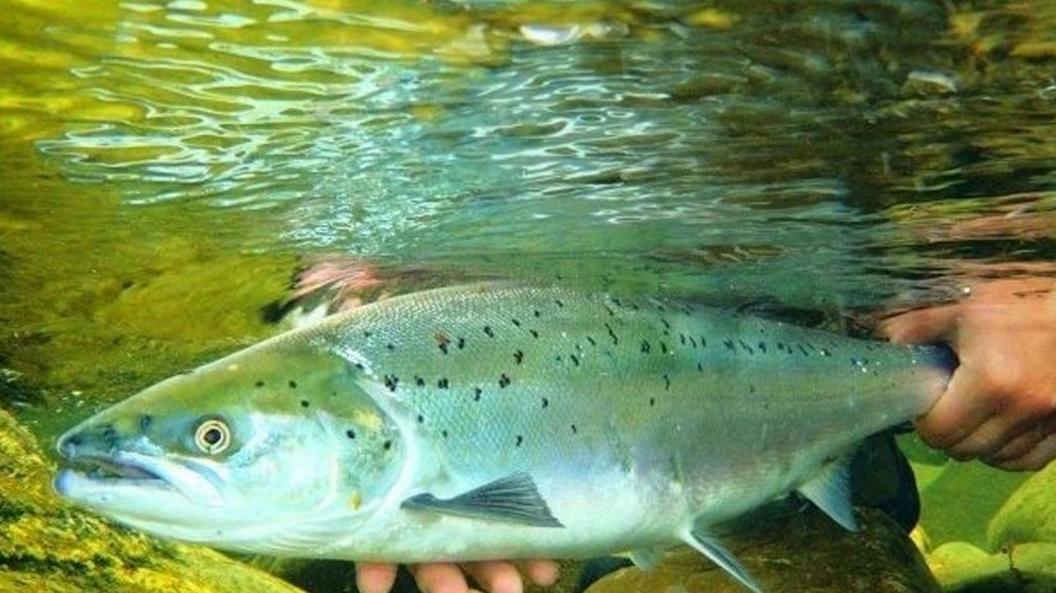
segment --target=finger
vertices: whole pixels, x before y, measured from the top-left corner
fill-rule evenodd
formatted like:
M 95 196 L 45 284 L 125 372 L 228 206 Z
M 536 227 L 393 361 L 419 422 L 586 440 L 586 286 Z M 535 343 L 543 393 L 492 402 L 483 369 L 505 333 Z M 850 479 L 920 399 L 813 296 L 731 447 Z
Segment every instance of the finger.
M 1045 467 L 1056 455 L 1056 433 L 1050 433 L 1031 450 L 1026 454 L 1013 460 L 1001 463 L 998 466 L 1004 469 L 1015 471 L 1036 471 Z
M 966 437 L 960 441 L 946 449 L 946 453 L 955 459 L 960 460 L 990 457 L 999 451 L 1011 440 L 1021 432 L 1006 417 L 998 416 L 992 416 Z
M 520 576 L 513 564 L 503 561 L 484 561 L 478 562 L 466 563 L 463 567 L 481 586 L 484 590 L 490 593 L 523 593 L 523 584 Z
M 900 343 L 921 343 L 941 341 L 950 338 L 953 334 L 956 328 L 960 307 L 953 305 L 923 309 L 900 314 L 886 319 L 879 324 L 878 329 L 879 333 L 893 342 Z
M 946 449 L 963 440 L 975 431 L 993 415 L 993 411 L 981 389 L 983 383 L 979 381 L 970 366 L 963 366 L 955 372 L 944 393 L 927 413 L 917 421 L 917 430 L 923 440 L 933 448 Z
M 419 588 L 425 593 L 468 593 L 468 586 L 462 573 L 456 565 L 448 563 L 424 563 L 409 567 Z
M 534 584 L 540 586 L 547 587 L 553 585 L 558 580 L 559 574 L 559 568 L 556 562 L 545 560 L 531 560 L 520 563 L 520 571 Z
M 357 588 L 360 593 L 388 593 L 394 585 L 397 573 L 397 565 L 391 564 L 357 563 L 355 572 L 356 584 Z
M 1043 430 L 1037 430 L 1032 428 L 1024 431 L 1015 436 L 998 451 L 990 456 L 984 458 L 985 462 L 994 466 L 999 466 L 1003 463 L 1016 459 L 1025 455 L 1031 451 L 1047 435 Z

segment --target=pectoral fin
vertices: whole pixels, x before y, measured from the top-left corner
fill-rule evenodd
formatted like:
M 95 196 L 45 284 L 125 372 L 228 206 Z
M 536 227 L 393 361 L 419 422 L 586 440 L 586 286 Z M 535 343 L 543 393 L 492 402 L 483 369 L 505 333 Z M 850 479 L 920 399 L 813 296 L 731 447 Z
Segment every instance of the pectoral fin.
M 858 531 L 859 527 L 853 512 L 851 502 L 850 459 L 835 461 L 825 466 L 819 474 L 798 488 L 798 492 L 808 499 L 835 521 L 849 531 Z
M 664 560 L 666 549 L 656 547 L 654 548 L 646 548 L 634 550 L 629 553 L 629 558 L 638 569 L 645 571 L 650 571 L 660 564 Z
M 402 508 L 410 510 L 427 511 L 463 517 L 520 524 L 538 527 L 564 527 L 554 516 L 545 501 L 540 495 L 531 477 L 526 473 L 518 472 L 448 499 L 440 499 L 429 493 L 420 494 L 407 499 L 401 504 Z
M 743 585 L 755 593 L 763 593 L 760 585 L 753 579 L 739 562 L 720 542 L 705 534 L 690 530 L 683 535 L 683 540 L 692 547 L 703 554 L 727 572 Z

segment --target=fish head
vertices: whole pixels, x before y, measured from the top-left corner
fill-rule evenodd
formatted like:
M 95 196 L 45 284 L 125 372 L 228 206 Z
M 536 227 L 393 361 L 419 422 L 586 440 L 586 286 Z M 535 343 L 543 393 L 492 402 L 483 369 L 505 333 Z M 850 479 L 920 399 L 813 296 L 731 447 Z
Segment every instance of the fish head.
M 360 385 L 361 369 L 309 339 L 281 336 L 153 386 L 93 416 L 61 436 L 56 446 L 69 465 L 57 475 L 53 487 L 65 498 L 127 525 L 166 537 L 240 551 L 309 556 L 318 539 L 307 533 L 311 526 L 354 518 L 384 498 L 399 473 L 401 448 L 397 429 Z

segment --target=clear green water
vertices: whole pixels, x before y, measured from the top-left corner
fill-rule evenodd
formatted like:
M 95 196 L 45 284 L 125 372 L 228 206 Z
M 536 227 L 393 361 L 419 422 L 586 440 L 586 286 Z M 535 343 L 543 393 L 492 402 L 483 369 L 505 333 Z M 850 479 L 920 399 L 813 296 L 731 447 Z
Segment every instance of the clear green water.
M 332 253 L 355 254 L 376 262 L 620 287 L 735 305 L 765 303 L 838 320 L 910 301 L 947 298 L 966 277 L 1051 273 L 1056 256 L 1056 78 L 1056 5 L 1043 0 L 1008 2 L 855 1 L 532 3 L 312 1 L 101 3 L 6 0 L 0 12 L 0 366 L 6 368 L 0 396 L 45 442 L 76 419 L 164 376 L 273 333 L 259 318 L 262 305 L 282 296 L 299 257 Z M 973 524 L 945 503 L 967 474 L 920 467 L 937 493 L 924 522 L 939 538 L 985 542 L 985 518 L 1023 478 L 981 473 L 992 495 L 966 503 L 981 519 Z

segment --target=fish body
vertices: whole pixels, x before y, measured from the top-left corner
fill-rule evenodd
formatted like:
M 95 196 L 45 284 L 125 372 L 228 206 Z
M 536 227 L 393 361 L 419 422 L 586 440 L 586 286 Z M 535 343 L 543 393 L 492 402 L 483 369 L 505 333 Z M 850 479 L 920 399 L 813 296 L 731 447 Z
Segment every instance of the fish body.
M 559 288 L 483 283 L 411 294 L 355 309 L 278 336 L 150 388 L 74 428 L 59 441 L 60 452 L 74 462 L 104 459 L 117 476 L 66 469 L 56 478 L 56 489 L 69 498 L 125 523 L 160 535 L 237 550 L 281 555 L 390 562 L 461 561 L 501 558 L 584 558 L 631 550 L 642 565 L 657 551 L 685 541 L 707 555 L 751 588 L 758 587 L 714 537 L 711 527 L 798 490 L 844 525 L 855 526 L 846 495 L 845 458 L 862 438 L 925 413 L 944 388 L 951 369 L 946 350 L 858 340 L 697 305 L 579 293 Z M 210 420 L 227 426 L 229 443 L 220 454 L 196 450 L 190 434 L 209 437 Z

